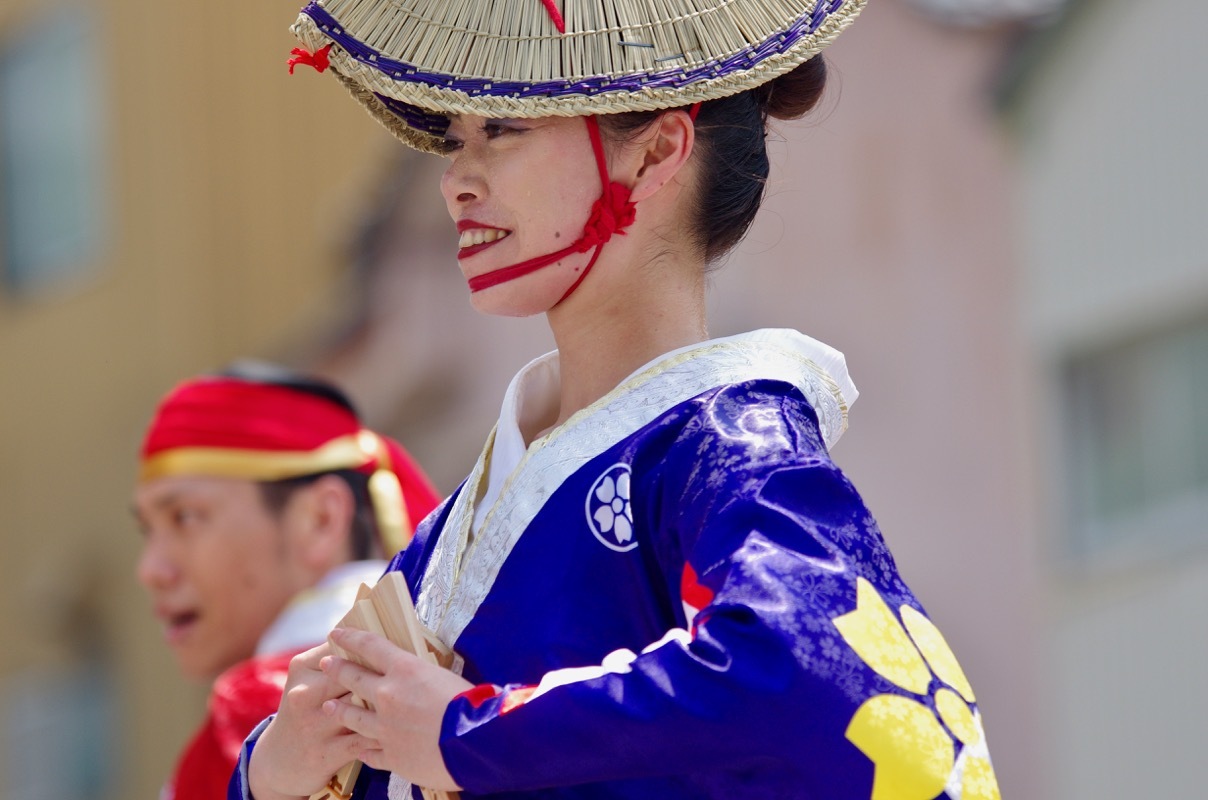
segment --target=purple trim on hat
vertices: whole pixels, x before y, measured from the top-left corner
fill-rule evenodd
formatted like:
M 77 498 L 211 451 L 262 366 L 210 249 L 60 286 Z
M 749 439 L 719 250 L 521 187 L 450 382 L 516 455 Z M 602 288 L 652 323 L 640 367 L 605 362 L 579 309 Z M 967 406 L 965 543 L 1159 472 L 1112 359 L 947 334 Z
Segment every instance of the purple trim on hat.
M 410 127 L 433 136 L 443 137 L 449 125 L 449 119 L 445 116 L 428 112 L 418 107 L 375 92 L 374 97 L 385 106 L 390 112 L 399 117 Z
M 802 39 L 814 33 L 830 15 L 839 10 L 848 0 L 820 0 L 811 14 L 798 20 L 784 32 L 775 34 L 761 43 L 727 59 L 688 69 L 670 69 L 657 72 L 636 74 L 619 78 L 594 77 L 575 82 L 549 81 L 532 83 L 461 78 L 447 74 L 422 71 L 410 64 L 390 59 L 348 34 L 337 20 L 314 1 L 302 10 L 337 44 L 356 60 L 398 80 L 457 91 L 473 96 L 509 96 L 518 97 L 539 96 L 558 97 L 577 94 L 590 95 L 613 91 L 635 91 L 647 88 L 674 88 L 702 80 L 719 78 L 740 71 L 750 69 L 770 57 L 788 51 Z M 419 129 L 431 132 L 428 128 L 416 125 Z M 399 113 L 410 124 L 409 116 Z

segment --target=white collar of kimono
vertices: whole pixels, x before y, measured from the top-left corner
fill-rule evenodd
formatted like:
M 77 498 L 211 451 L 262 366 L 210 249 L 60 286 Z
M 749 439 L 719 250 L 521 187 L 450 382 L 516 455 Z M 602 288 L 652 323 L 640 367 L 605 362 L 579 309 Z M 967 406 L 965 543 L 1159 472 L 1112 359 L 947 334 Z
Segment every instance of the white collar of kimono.
M 454 643 L 481 603 L 508 553 L 551 491 L 590 458 L 652 421 L 671 407 L 717 386 L 764 378 L 784 380 L 800 388 L 816 412 L 827 448 L 833 447 L 847 427 L 847 411 L 859 395 L 848 374 L 843 353 L 792 329 L 764 329 L 687 346 L 663 355 L 642 366 L 607 394 L 529 446 L 521 433 L 523 421 L 539 417 L 559 400 L 559 366 L 557 350 L 539 357 L 520 370 L 509 385 L 495 431 L 457 499 L 425 573 L 417 607 L 421 620 L 446 643 Z M 606 415 L 608 425 L 591 424 Z

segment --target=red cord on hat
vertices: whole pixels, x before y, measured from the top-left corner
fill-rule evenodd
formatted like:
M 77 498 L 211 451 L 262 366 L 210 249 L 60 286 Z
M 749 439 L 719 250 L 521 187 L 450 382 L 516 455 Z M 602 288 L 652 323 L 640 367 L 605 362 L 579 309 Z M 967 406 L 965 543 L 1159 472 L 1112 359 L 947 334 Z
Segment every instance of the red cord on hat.
M 564 20 L 560 12 L 556 6 L 553 0 L 541 0 L 544 7 L 559 33 L 565 33 L 565 25 Z
M 598 123 L 594 116 L 587 116 L 585 119 L 603 189 L 601 195 L 594 204 L 580 238 L 562 250 L 492 271 L 469 279 L 468 284 L 471 292 L 477 292 L 526 275 L 554 263 L 567 256 L 595 249 L 593 255 L 576 280 L 559 300 L 561 302 L 577 289 L 595 264 L 605 243 L 615 234 L 625 235 L 625 229 L 636 220 L 636 204 L 630 201 L 631 189 L 610 179 Z M 688 109 L 689 118 L 694 122 L 702 106 L 698 101 Z M 542 0 L 549 8 L 553 0 Z
M 575 253 L 582 253 L 595 248 L 595 253 L 576 281 L 563 296 L 559 302 L 569 296 L 580 284 L 597 260 L 603 245 L 616 233 L 625 234 L 624 230 L 635 221 L 637 207 L 630 199 L 631 190 L 622 184 L 611 181 L 608 174 L 603 145 L 597 121 L 593 115 L 585 118 L 603 188 L 600 198 L 595 202 L 580 238 L 564 249 L 471 278 L 468 283 L 471 292 L 477 292 L 526 275 Z
M 299 65 L 311 66 L 319 73 L 324 72 L 330 65 L 329 53 L 333 44 L 329 44 L 312 53 L 302 48 L 295 48 L 290 52 L 295 57 L 288 60 L 289 74 L 293 76 L 295 67 Z

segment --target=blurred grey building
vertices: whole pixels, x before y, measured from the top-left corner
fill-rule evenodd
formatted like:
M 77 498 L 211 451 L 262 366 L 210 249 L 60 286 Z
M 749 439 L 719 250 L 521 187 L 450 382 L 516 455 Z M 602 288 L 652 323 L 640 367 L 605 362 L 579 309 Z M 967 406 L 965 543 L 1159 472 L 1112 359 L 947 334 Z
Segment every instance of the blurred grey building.
M 1208 742 L 1208 688 L 1202 678 L 1208 647 L 1203 611 L 1208 607 L 1208 153 L 1208 53 L 1200 36 L 1208 22 L 1208 7 L 1191 0 L 1082 0 L 1070 3 L 1065 16 L 1021 49 L 1003 94 L 1017 155 L 1016 225 L 1020 273 L 1019 315 L 1029 372 L 1033 376 L 1032 477 L 1044 580 L 1044 731 L 1050 796 L 1073 799 L 1204 795 L 1200 752 Z

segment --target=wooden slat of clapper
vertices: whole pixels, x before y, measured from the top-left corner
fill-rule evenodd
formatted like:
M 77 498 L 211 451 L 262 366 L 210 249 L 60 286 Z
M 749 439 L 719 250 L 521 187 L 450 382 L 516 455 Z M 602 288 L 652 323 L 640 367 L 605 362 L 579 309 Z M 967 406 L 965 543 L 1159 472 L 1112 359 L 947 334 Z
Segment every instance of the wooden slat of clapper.
M 377 617 L 389 634 L 384 634 L 399 646 L 431 664 L 439 664 L 438 659 L 429 648 L 423 627 L 418 618 L 405 580 L 400 572 L 387 572 L 374 588 L 370 596 Z M 424 800 L 452 800 L 457 794 L 420 787 Z M 394 639 L 395 634 L 400 638 Z
M 452 661 L 452 651 L 431 634 L 424 629 L 418 618 L 404 578 L 399 572 L 388 572 L 372 590 L 363 584 L 359 589 L 357 601 L 337 626 L 366 630 L 383 636 L 396 645 L 428 662 L 448 668 Z M 354 761 L 344 767 L 333 776 L 327 787 L 312 795 L 310 800 L 349 800 L 362 763 Z M 420 788 L 425 800 L 457 800 L 457 793 Z M 361 660 L 331 642 L 333 654 L 367 667 Z M 367 708 L 371 706 L 360 698 L 353 696 L 351 701 Z
M 310 800 L 350 800 L 354 786 L 362 766 L 361 762 L 355 760 L 343 766 L 329 781 L 327 786 L 310 796 Z M 358 590 L 357 599 L 347 614 L 335 626 L 340 627 L 367 630 L 370 626 L 364 616 L 364 607 L 360 602 L 371 597 L 371 589 L 363 583 Z M 359 664 L 359 659 L 329 640 L 329 645 L 334 655 Z M 349 701 L 364 708 L 371 707 L 368 703 L 356 695 L 352 695 Z
M 406 633 L 407 644 L 399 644 L 426 661 L 448 668 L 452 665 L 453 651 L 446 646 L 433 634 L 425 629 L 420 622 L 405 581 L 400 572 L 390 572 L 385 575 L 371 594 L 378 615 L 384 622 L 388 619 Z

